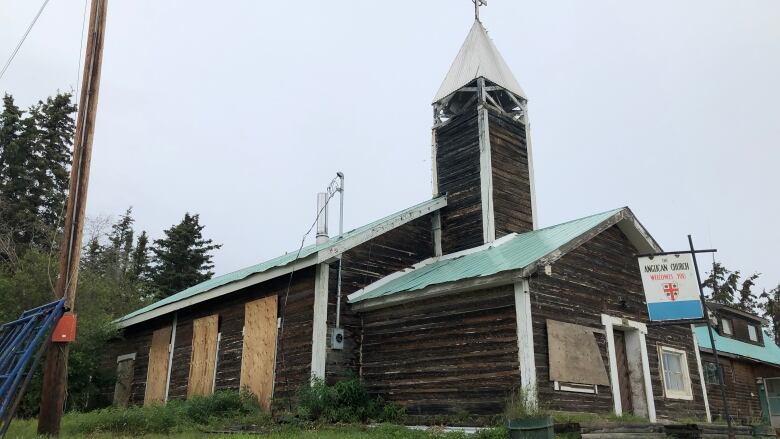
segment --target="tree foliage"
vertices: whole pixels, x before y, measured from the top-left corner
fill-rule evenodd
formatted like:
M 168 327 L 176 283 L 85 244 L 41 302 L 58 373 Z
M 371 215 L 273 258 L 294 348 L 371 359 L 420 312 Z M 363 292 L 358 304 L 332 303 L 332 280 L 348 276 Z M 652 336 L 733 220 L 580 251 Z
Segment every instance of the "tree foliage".
M 56 231 L 67 194 L 70 154 L 74 129 L 73 116 L 75 109 L 70 93 L 60 93 L 30 107 L 26 113 L 20 110 L 10 95 L 6 94 L 3 99 L 3 110 L 0 114 L 0 232 L 15 252 L 19 250 L 18 246 L 31 244 L 40 247 L 50 246 L 53 240 L 52 231 Z
M 152 283 L 159 294 L 159 298 L 164 298 L 191 286 L 210 279 L 213 275 L 213 267 L 211 251 L 218 249 L 222 246 L 214 243 L 211 239 L 203 239 L 202 232 L 205 226 L 199 224 L 199 215 L 186 213 L 181 222 L 164 231 L 165 237 L 154 241 L 154 245 L 151 250 L 154 256 L 154 264 L 151 277 Z
M 4 95 L 0 115 L 0 323 L 16 319 L 25 310 L 53 301 L 63 214 L 68 191 L 75 108 L 68 93 L 59 93 L 22 111 L 9 94 Z M 159 298 L 156 285 L 160 285 L 168 295 L 212 277 L 211 251 L 221 247 L 202 237 L 198 215 L 187 214 L 182 222 L 165 232 L 165 237 L 151 244 L 146 230 L 136 234 L 132 207 L 128 207 L 114 222 L 107 217 L 91 218 L 82 254 L 74 311 L 78 316 L 78 336 L 70 350 L 67 409 L 91 409 L 108 403 L 104 391 L 111 386 L 113 370 L 104 368 L 105 343 L 116 334 L 111 321 Z M 32 380 L 19 414 L 30 416 L 37 412 L 40 386 L 40 369 Z
M 744 278 L 739 270 L 735 271 L 730 271 L 719 262 L 715 262 L 712 269 L 703 283 L 704 287 L 710 290 L 709 300 L 715 303 L 732 306 L 747 312 L 756 312 L 758 306 L 757 295 L 752 292 L 755 282 L 761 274 L 755 273 Z

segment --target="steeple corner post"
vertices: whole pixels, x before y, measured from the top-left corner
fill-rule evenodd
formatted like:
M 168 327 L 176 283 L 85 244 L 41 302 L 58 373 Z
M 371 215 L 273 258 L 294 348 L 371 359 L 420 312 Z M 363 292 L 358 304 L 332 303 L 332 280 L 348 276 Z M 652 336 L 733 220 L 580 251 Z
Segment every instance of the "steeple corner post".
M 487 101 L 487 94 L 484 78 L 478 78 L 477 83 L 477 89 L 478 103 L 477 110 L 479 141 L 480 185 L 482 220 L 483 243 L 492 243 L 496 240 L 493 182 L 492 151 L 490 137 L 490 124 L 488 110 L 486 107 Z

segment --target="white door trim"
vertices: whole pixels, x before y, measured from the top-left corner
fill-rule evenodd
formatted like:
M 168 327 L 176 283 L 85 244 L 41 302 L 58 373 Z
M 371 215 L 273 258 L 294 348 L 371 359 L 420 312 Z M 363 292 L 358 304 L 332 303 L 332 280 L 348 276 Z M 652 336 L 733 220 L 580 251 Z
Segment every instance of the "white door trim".
M 639 336 L 640 353 L 642 364 L 642 369 L 644 377 L 644 388 L 647 404 L 648 419 L 652 422 L 656 422 L 656 416 L 646 343 L 647 326 L 643 323 L 623 318 L 602 314 L 601 319 L 605 329 L 607 344 L 609 361 L 611 389 L 613 400 L 615 414 L 619 416 L 623 414 L 621 398 L 618 377 L 614 332 L 615 327 L 638 331 Z

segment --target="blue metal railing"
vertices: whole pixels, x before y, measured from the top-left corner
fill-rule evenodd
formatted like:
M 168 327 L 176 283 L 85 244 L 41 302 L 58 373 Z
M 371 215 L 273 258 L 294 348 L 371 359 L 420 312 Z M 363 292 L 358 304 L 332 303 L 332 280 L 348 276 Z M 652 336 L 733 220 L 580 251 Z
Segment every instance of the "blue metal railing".
M 64 312 L 64 300 L 59 300 L 24 312 L 19 319 L 0 326 L 0 437 L 4 436 L 26 386 L 37 365 L 45 346 L 45 338 Z

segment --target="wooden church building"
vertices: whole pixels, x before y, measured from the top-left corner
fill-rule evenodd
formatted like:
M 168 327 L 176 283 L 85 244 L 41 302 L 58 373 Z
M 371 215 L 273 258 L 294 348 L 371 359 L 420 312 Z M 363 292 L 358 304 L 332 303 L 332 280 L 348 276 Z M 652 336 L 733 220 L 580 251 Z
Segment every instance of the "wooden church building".
M 267 407 L 272 398 L 287 398 L 314 376 L 332 382 L 351 375 L 359 377 L 370 391 L 406 408 L 408 414 L 500 414 L 511 389 L 525 388 L 547 409 L 599 413 L 634 414 L 651 420 L 710 417 L 699 354 L 691 326 L 649 326 L 636 254 L 662 250 L 628 208 L 620 208 L 544 228 L 537 227 L 527 97 L 479 20 L 474 23 L 433 101 L 433 198 L 338 236 L 320 238 L 315 244 L 194 286 L 118 319 L 123 338 L 112 345 L 110 362 L 117 370 L 115 404 L 150 404 L 225 389 L 250 388 Z

